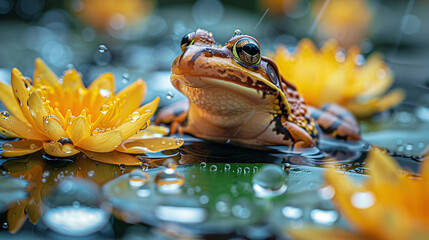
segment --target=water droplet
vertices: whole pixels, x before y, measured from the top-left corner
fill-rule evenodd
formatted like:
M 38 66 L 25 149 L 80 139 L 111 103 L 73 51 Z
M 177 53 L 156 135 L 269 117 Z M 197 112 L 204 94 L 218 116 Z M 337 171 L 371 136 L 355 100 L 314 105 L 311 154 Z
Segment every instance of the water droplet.
M 94 176 L 95 173 L 94 170 L 90 170 L 90 172 L 89 170 L 87 174 L 89 178 L 95 177 Z
M 361 54 L 357 54 L 359 55 L 356 55 L 354 60 L 355 64 L 361 66 L 365 64 L 365 59 L 363 55 Z
M 107 114 L 110 109 L 110 106 L 108 105 L 102 105 L 100 109 L 101 113 L 103 114 Z
M 236 29 L 234 32 L 234 36 L 242 35 L 241 34 L 241 30 L 240 29 Z
M 134 113 L 133 111 L 133 113 L 129 115 L 129 118 L 130 122 L 135 122 L 140 118 L 140 114 L 139 113 L 135 111 Z
M 148 181 L 149 177 L 149 175 L 145 172 L 139 169 L 134 169 L 129 175 L 129 177 L 128 184 L 132 187 L 136 188 L 144 186 Z
M 31 150 L 35 150 L 37 147 L 33 142 L 31 145 L 30 143 L 30 148 Z
M 68 121 L 68 125 L 71 125 L 76 118 L 75 116 L 71 116 L 69 117 L 67 123 Z
M 53 120 L 57 122 L 62 126 L 62 121 L 55 115 L 47 115 L 49 116 L 45 116 L 44 119 L 45 123 L 49 124 L 51 119 L 52 120 Z
M 250 168 L 249 167 L 245 167 L 243 171 L 245 175 L 246 174 L 250 172 Z
M 207 164 L 205 162 L 201 162 L 200 164 L 200 168 L 206 168 Z
M 67 143 L 63 144 L 62 145 L 62 151 L 65 153 L 72 153 L 72 152 L 74 148 L 73 144 Z
M 48 171 L 44 171 L 42 175 L 44 179 L 45 178 L 46 178 L 50 176 L 50 172 Z
M 413 145 L 412 144 L 408 144 L 405 146 L 405 150 L 410 151 L 414 150 L 413 149 Z
M 429 107 L 427 106 L 418 106 L 415 110 L 416 116 L 421 120 L 424 122 L 429 122 Z
M 123 73 L 122 76 L 122 82 L 123 84 L 127 84 L 129 81 L 130 76 L 129 75 L 128 73 Z
M 174 95 L 172 91 L 168 91 L 166 95 L 166 98 L 170 100 L 170 99 L 174 98 Z
M 300 208 L 293 206 L 286 206 L 282 208 L 282 213 L 286 218 L 293 219 L 298 219 L 302 217 L 303 215 L 303 210 Z
M 109 49 L 104 45 L 102 44 L 98 46 L 98 50 L 100 53 L 104 53 L 109 51 Z
M 265 198 L 266 197 L 272 197 L 277 196 L 282 194 L 286 191 L 287 187 L 285 177 L 286 179 L 286 174 L 279 166 L 275 165 L 269 165 L 262 167 L 258 173 L 256 173 L 252 180 L 253 185 L 253 189 L 257 197 Z
M 161 164 L 164 166 L 168 168 L 174 168 L 177 164 L 176 160 L 175 160 L 172 158 L 168 158 Z
M 6 229 L 8 228 L 8 223 L 6 222 L 3 223 L 3 228 Z
M 155 183 L 159 191 L 166 193 L 174 193 L 180 190 L 180 188 L 184 185 L 185 181 L 184 177 L 178 172 L 174 169 L 172 168 L 168 168 L 158 172 L 155 178 Z
M 232 208 L 232 211 L 233 215 L 239 218 L 246 219 L 250 217 L 252 213 L 251 208 L 250 210 L 250 205 L 248 201 L 244 199 L 242 199 L 237 201 L 237 205 L 236 203 Z
M 338 221 L 339 216 L 338 212 L 334 210 L 312 209 L 310 213 L 310 216 L 314 223 L 324 225 L 332 225 L 337 219 Z
M 256 173 L 258 171 L 258 167 L 256 166 L 254 166 L 253 169 L 253 173 Z
M 318 193 L 319 197 L 323 199 L 324 200 L 328 200 L 332 199 L 333 195 L 334 197 L 335 192 L 334 188 L 331 186 L 328 186 L 324 187 L 318 190 Z
M 340 51 L 335 54 L 335 58 L 337 62 L 342 63 L 345 61 L 345 56 L 344 52 Z
M 242 173 L 242 168 L 240 167 L 237 168 L 237 173 L 240 174 Z
M 289 172 L 290 170 L 291 165 L 289 163 L 285 163 L 284 166 L 284 170 L 285 172 Z
M 14 146 L 12 144 L 8 143 L 4 143 L 2 146 L 3 150 L 6 151 L 13 151 L 14 150 Z
M 370 192 L 358 192 L 354 194 L 353 194 L 351 198 L 351 202 L 354 207 L 361 209 L 365 209 L 370 207 L 375 203 L 375 199 L 374 195 Z
M 213 172 L 217 171 L 217 166 L 215 165 L 211 165 L 210 167 L 210 171 L 214 171 Z
M 206 195 L 202 195 L 199 197 L 199 201 L 200 203 L 205 205 L 206 204 L 209 202 L 209 197 Z
M 9 112 L 5 111 L 2 111 L 1 113 L 1 117 L 6 120 L 7 119 L 8 119 L 10 115 L 9 116 Z
M 111 95 L 112 94 L 111 91 L 110 91 L 106 89 L 101 89 L 100 88 L 99 93 L 102 97 L 107 99 L 108 101 L 108 99 Z
M 224 169 L 226 170 L 224 171 L 229 171 L 231 169 L 231 165 L 229 164 L 225 164 Z

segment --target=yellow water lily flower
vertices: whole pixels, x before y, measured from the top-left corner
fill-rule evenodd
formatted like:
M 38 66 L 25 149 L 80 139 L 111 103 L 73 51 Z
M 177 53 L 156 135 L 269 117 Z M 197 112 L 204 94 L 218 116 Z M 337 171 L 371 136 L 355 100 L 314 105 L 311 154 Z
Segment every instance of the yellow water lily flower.
M 36 59 L 33 83 L 31 79 L 24 77 L 18 69 L 14 68 L 11 74 L 11 86 L 0 82 L 0 99 L 8 110 L 1 113 L 0 122 L 0 130 L 4 135 L 22 138 L 21 140 L 3 144 L 3 157 L 16 157 L 32 153 L 43 149 L 47 154 L 58 157 L 69 157 L 82 151 L 89 156 L 99 156 L 100 154 L 114 152 L 108 155 L 122 156 L 127 154 L 112 154 L 116 152 L 139 154 L 177 148 L 183 144 L 183 140 L 175 138 L 170 138 L 159 136 L 155 138 L 153 133 L 166 131 L 159 128 L 153 127 L 149 135 L 143 136 L 139 131 L 146 128 L 150 122 L 150 118 L 155 112 L 159 102 L 159 97 L 147 104 L 140 107 L 144 99 L 146 88 L 145 82 L 139 79 L 115 95 L 115 85 L 113 73 L 105 73 L 92 82 L 88 88 L 84 87 L 79 73 L 74 69 L 67 70 L 62 78 L 58 78 L 45 64 L 41 59 Z M 131 157 L 114 159 L 110 158 L 106 160 L 110 163 L 135 165 L 142 163 L 132 156 L 133 160 L 125 161 Z
M 428 158 L 423 162 L 420 170 L 419 177 L 411 176 L 403 171 L 394 159 L 379 150 L 371 150 L 367 164 L 370 170 L 369 176 L 363 184 L 359 185 L 355 183 L 347 176 L 332 169 L 328 169 L 325 175 L 325 180 L 335 191 L 333 201 L 338 209 L 354 228 L 354 232 L 343 229 L 322 229 L 314 227 L 305 227 L 301 229 L 291 229 L 290 234 L 299 239 L 378 239 L 382 240 L 409 239 L 429 239 L 429 209 L 428 205 L 429 199 L 429 163 Z
M 327 103 L 336 103 L 348 109 L 359 117 L 363 117 L 368 116 L 374 113 L 383 111 L 396 105 L 403 100 L 404 96 L 402 90 L 395 90 L 383 96 L 386 90 L 390 87 L 393 82 L 393 75 L 379 54 L 372 54 L 365 63 L 358 47 L 351 47 L 346 53 L 342 52 L 338 45 L 334 40 L 326 42 L 319 51 L 312 41 L 308 39 L 302 39 L 298 45 L 294 53 L 290 52 L 283 46 L 279 46 L 271 56 L 276 63 L 281 74 L 288 80 L 294 83 L 297 87 L 299 92 L 304 96 L 306 103 L 317 107 L 321 107 Z
M 367 36 L 369 24 L 372 18 L 372 14 L 367 0 L 317 0 L 312 2 L 312 10 L 316 19 L 320 14 L 320 22 L 319 20 L 317 31 L 321 38 L 326 39 L 335 39 L 339 42 L 341 46 L 347 48 L 359 44 L 366 35 Z

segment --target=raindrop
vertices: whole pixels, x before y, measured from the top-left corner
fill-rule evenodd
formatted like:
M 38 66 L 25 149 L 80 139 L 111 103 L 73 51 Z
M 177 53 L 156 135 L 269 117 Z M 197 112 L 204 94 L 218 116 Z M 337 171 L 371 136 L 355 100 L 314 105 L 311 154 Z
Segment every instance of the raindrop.
M 370 192 L 358 192 L 354 194 L 353 194 L 351 198 L 351 202 L 354 207 L 361 209 L 366 209 L 370 207 L 375 203 L 375 199 L 374 195 Z
M 210 171 L 214 172 L 217 171 L 217 166 L 215 165 L 211 165 L 210 167 Z
M 158 172 L 155 178 L 155 183 L 159 191 L 166 193 L 174 193 L 180 190 L 180 188 L 184 185 L 185 181 L 184 177 L 178 172 L 175 169 L 171 168 L 167 168 L 163 170 Z
M 122 76 L 122 82 L 123 84 L 127 84 L 129 81 L 130 77 L 128 73 L 123 73 Z
M 207 164 L 205 162 L 201 162 L 200 164 L 200 168 L 206 168 Z
M 8 228 L 8 223 L 6 222 L 3 223 L 3 228 L 6 229 Z
M 293 219 L 298 219 L 302 217 L 303 215 L 303 210 L 300 208 L 292 206 L 286 206 L 282 208 L 282 213 L 286 218 Z
M 3 150 L 6 151 L 13 151 L 14 150 L 14 146 L 12 144 L 8 143 L 4 143 L 2 146 Z
M 98 51 L 101 53 L 104 53 L 109 51 L 107 47 L 106 46 L 102 44 L 103 45 L 99 45 L 98 47 Z
M 229 171 L 231 169 L 231 165 L 229 164 L 225 164 L 224 169 L 226 170 L 224 171 Z
M 89 178 L 92 178 L 93 177 L 95 173 L 94 170 L 90 170 L 90 172 L 89 170 L 87 174 Z
M 149 177 L 149 175 L 145 172 L 139 169 L 135 169 L 129 174 L 129 178 L 128 183 L 131 187 L 135 187 L 135 188 L 144 186 L 148 181 Z
M 337 211 L 333 210 L 328 210 L 316 209 L 312 209 L 310 213 L 311 219 L 315 222 L 313 223 L 324 225 L 331 225 L 337 220 L 339 216 Z
M 172 91 L 168 91 L 166 95 L 166 98 L 169 99 L 169 100 L 174 98 L 174 95 Z
M 286 191 L 287 187 L 285 177 L 286 179 L 286 174 L 279 166 L 275 165 L 267 165 L 262 168 L 258 173 L 256 173 L 252 180 L 253 188 L 256 196 L 261 198 L 278 196 L 282 194 Z
M 104 114 L 108 114 L 106 113 L 110 110 L 110 106 L 108 105 L 102 105 L 100 109 L 101 113 Z
M 140 118 L 140 114 L 139 113 L 135 111 L 134 113 L 133 111 L 133 113 L 129 115 L 129 118 L 130 122 L 135 122 Z
M 9 116 L 9 112 L 5 111 L 2 111 L 1 113 L 1 117 L 6 120 L 7 119 L 8 119 L 10 115 Z

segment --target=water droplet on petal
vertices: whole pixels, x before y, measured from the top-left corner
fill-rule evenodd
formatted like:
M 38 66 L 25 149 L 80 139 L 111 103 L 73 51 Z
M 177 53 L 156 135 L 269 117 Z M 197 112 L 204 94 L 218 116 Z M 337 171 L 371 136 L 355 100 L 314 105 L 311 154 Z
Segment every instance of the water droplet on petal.
M 272 197 L 277 196 L 282 194 L 286 191 L 287 187 L 286 182 L 286 174 L 279 166 L 275 165 L 267 165 L 260 169 L 259 173 L 256 173 L 252 180 L 253 185 L 253 189 L 257 197 L 265 198 L 266 197 Z
M 33 142 L 31 145 L 30 143 L 30 148 L 31 150 L 35 150 L 37 147 Z
M 100 109 L 101 113 L 103 114 L 107 114 L 109 112 L 110 108 L 110 106 L 105 104 L 106 105 L 102 105 Z
M 62 121 L 55 115 L 49 115 L 45 117 L 44 116 L 44 120 L 46 124 L 49 124 L 51 119 L 52 120 L 53 120 L 57 122 L 62 126 Z
M 169 193 L 174 193 L 180 190 L 180 188 L 184 185 L 185 181 L 184 177 L 178 172 L 175 169 L 171 168 L 167 168 L 157 173 L 156 177 L 155 178 L 155 183 L 157 187 L 160 192 Z
M 140 118 L 140 114 L 139 113 L 135 111 L 136 112 L 133 112 L 130 116 L 129 114 L 129 118 L 130 122 L 135 122 Z
M 2 146 L 3 150 L 8 151 L 13 151 L 14 150 L 14 146 L 12 144 L 8 143 L 4 143 Z
M 94 177 L 95 173 L 94 170 L 90 170 L 90 172 L 89 170 L 87 174 L 88 176 L 90 178 Z
M 2 111 L 1 113 L 1 117 L 6 120 L 7 119 L 8 119 L 10 115 L 9 116 L 9 112 L 5 111 Z
M 104 53 L 109 51 L 107 47 L 104 45 L 102 44 L 98 46 L 98 50 L 100 53 Z

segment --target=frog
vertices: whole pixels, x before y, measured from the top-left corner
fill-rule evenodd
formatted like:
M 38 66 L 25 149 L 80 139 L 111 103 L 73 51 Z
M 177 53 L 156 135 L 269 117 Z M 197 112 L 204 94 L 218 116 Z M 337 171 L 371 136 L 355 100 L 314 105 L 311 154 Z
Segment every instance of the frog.
M 181 53 L 173 62 L 171 68 L 171 82 L 173 86 L 187 97 L 187 101 L 181 101 L 162 109 L 154 121 L 158 123 L 171 124 L 171 133 L 189 134 L 202 139 L 250 147 L 261 146 L 286 145 L 293 151 L 317 146 L 318 142 L 321 137 L 337 139 L 341 141 L 357 141 L 361 139 L 360 132 L 356 119 L 349 111 L 335 104 L 326 104 L 320 109 L 306 104 L 304 99 L 295 85 L 288 81 L 281 75 L 275 62 L 266 56 L 262 56 L 259 42 L 252 36 L 243 34 L 237 29 L 225 45 L 217 45 L 212 33 L 202 29 L 186 34 L 181 41 Z

